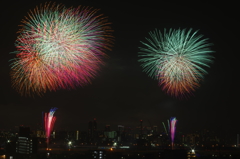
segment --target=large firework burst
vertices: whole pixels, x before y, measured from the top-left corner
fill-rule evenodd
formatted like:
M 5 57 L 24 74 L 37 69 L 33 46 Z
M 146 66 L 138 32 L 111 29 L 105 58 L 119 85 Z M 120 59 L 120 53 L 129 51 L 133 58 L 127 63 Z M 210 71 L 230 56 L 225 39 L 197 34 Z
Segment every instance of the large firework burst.
M 112 44 L 112 31 L 107 20 L 107 18 L 97 14 L 98 10 L 89 7 L 67 8 L 62 5 L 58 5 L 47 3 L 45 5 L 41 5 L 30 12 L 26 18 L 22 20 L 23 25 L 19 32 L 19 35 L 16 41 L 16 45 L 17 51 L 13 52 L 18 56 L 12 60 L 11 67 L 11 75 L 14 87 L 23 95 L 41 94 L 47 91 L 55 91 L 59 89 L 73 88 L 90 83 L 91 79 L 96 76 L 98 70 L 103 63 L 103 59 L 106 55 L 104 51 L 109 50 Z
M 207 43 L 207 39 L 202 39 L 203 35 L 197 35 L 197 31 L 193 33 L 192 29 L 186 30 L 187 29 L 180 30 L 182 29 L 173 30 L 175 29 L 170 29 L 168 33 L 165 29 L 163 34 L 157 30 L 149 33 L 151 38 L 146 38 L 148 43 L 141 42 L 145 47 L 140 47 L 139 58 L 140 56 L 139 62 L 143 62 L 142 66 L 144 71 L 148 73 L 149 76 L 155 79 L 159 80 L 159 85 L 161 85 L 163 90 L 169 94 L 177 97 L 181 96 L 185 96 L 194 91 L 198 87 L 200 82 L 203 78 L 203 77 L 207 72 L 203 67 L 209 67 L 208 63 L 212 62 L 212 57 L 211 53 L 214 52 L 208 47 L 212 44 Z

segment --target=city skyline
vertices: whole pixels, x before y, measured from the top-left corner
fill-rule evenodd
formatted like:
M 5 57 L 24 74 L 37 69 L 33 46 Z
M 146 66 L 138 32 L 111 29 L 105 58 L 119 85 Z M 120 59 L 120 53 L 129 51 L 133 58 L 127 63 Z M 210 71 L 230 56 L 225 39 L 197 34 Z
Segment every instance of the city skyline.
M 71 90 L 61 90 L 54 92 L 48 92 L 41 97 L 22 97 L 11 87 L 10 70 L 9 61 L 15 56 L 9 53 L 16 50 L 14 43 L 17 37 L 17 32 L 21 21 L 27 13 L 38 5 L 47 1 L 32 2 L 28 0 L 14 3 L 8 1 L 6 5 L 2 5 L 1 16 L 2 21 L 1 30 L 1 37 L 0 72 L 1 76 L 0 83 L 0 108 L 1 112 L 0 123 L 0 129 L 10 129 L 15 126 L 26 125 L 33 127 L 41 122 L 41 112 L 46 112 L 52 107 L 57 107 L 55 129 L 70 129 L 80 128 L 87 129 L 87 123 L 95 118 L 101 124 L 135 126 L 139 120 L 143 120 L 146 125 L 149 123 L 162 127 L 162 122 L 172 117 L 176 117 L 178 121 L 177 129 L 188 131 L 206 128 L 225 133 L 237 134 L 240 130 L 236 125 L 237 124 L 238 108 L 236 74 L 235 69 L 239 67 L 235 61 L 237 57 L 239 38 L 238 17 L 234 4 L 226 4 L 222 2 L 214 3 L 206 3 L 202 2 L 197 5 L 189 3 L 177 3 L 160 1 L 160 5 L 143 3 L 145 2 L 131 3 L 101 1 L 69 1 L 63 0 L 54 2 L 63 4 L 68 7 L 81 5 L 94 7 L 106 16 L 112 24 L 113 32 L 115 38 L 113 50 L 105 53 L 110 57 L 105 60 L 105 66 L 102 67 L 98 76 L 92 80 L 91 84 Z M 138 61 L 138 51 L 142 40 L 148 36 L 148 32 L 156 28 L 162 30 L 165 28 L 191 28 L 197 30 L 214 45 L 210 48 L 216 52 L 213 55 L 215 58 L 213 63 L 206 69 L 208 73 L 201 84 L 200 88 L 196 89 L 192 96 L 187 99 L 178 99 L 165 94 L 158 85 L 157 81 L 150 78 L 143 72 Z

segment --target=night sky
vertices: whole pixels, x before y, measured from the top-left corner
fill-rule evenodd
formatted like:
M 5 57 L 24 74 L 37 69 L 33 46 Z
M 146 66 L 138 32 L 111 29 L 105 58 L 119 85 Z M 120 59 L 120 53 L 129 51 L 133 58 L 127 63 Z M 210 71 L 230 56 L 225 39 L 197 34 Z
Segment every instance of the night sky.
M 156 1 L 153 4 L 146 1 L 125 2 L 121 1 L 77 0 L 55 1 L 57 3 L 62 3 L 67 7 L 83 5 L 100 9 L 99 13 L 103 13 L 109 20 L 114 31 L 114 45 L 111 51 L 105 52 L 110 58 L 105 60 L 106 64 L 101 70 L 96 78 L 92 80 L 92 84 L 72 90 L 62 90 L 55 92 L 48 92 L 42 97 L 21 97 L 15 90 L 11 88 L 9 60 L 15 57 L 9 53 L 15 51 L 14 43 L 18 34 L 16 33 L 20 28 L 21 20 L 26 16 L 30 9 L 34 9 L 38 5 L 47 1 L 30 1 L 22 0 L 17 2 L 7 1 L 1 2 L 1 7 L 0 14 L 1 18 L 0 41 L 1 50 L 0 59 L 0 108 L 1 112 L 0 119 L 0 129 L 13 129 L 17 126 L 22 125 L 29 126 L 34 130 L 42 120 L 42 111 L 48 112 L 52 106 L 58 108 L 55 114 L 57 118 L 55 126 L 56 130 L 87 130 L 89 121 L 96 117 L 98 124 L 98 129 L 103 129 L 106 124 L 110 124 L 112 129 L 116 129 L 118 124 L 131 127 L 135 127 L 139 125 L 139 120 L 143 119 L 143 126 L 157 125 L 159 130 L 163 130 L 161 122 L 165 122 L 171 117 L 175 116 L 178 120 L 177 130 L 184 132 L 191 132 L 196 130 L 207 129 L 223 133 L 232 134 L 240 133 L 239 120 L 240 109 L 239 106 L 239 94 L 237 86 L 237 75 L 239 72 L 238 58 L 239 54 L 239 10 L 236 3 L 228 4 L 224 2 L 210 3 L 196 2 L 192 3 Z M 171 97 L 163 92 L 158 86 L 158 82 L 150 78 L 143 72 L 138 61 L 138 47 L 142 46 L 140 41 L 144 41 L 150 31 L 156 28 L 161 30 L 162 32 L 164 28 L 184 29 L 183 28 L 198 30 L 205 38 L 209 38 L 209 42 L 215 44 L 210 48 L 215 51 L 214 55 L 215 59 L 210 68 L 207 68 L 208 73 L 201 84 L 200 88 L 196 90 L 190 98 L 181 100 Z

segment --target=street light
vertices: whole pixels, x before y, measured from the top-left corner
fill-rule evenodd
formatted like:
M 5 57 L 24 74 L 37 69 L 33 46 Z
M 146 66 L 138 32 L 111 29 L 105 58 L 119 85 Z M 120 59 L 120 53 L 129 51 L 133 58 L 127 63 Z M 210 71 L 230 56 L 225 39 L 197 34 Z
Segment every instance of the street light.
M 71 148 L 72 143 L 70 140 L 68 143 L 69 148 L 70 146 Z

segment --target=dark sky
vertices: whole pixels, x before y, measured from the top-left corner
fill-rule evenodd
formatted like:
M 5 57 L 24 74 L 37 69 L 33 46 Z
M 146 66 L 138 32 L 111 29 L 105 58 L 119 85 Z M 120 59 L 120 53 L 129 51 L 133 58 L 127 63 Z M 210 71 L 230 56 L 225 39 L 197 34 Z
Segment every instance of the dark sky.
M 1 31 L 0 77 L 0 108 L 1 112 L 0 121 L 0 129 L 12 129 L 16 126 L 23 124 L 35 128 L 37 124 L 41 122 L 42 111 L 47 112 L 52 107 L 59 108 L 56 112 L 57 120 L 55 126 L 57 130 L 64 129 L 73 130 L 78 129 L 83 130 L 87 130 L 88 122 L 96 118 L 99 125 L 99 129 L 103 129 L 104 125 L 109 124 L 115 130 L 119 124 L 127 126 L 137 126 L 141 118 L 144 122 L 144 126 L 156 125 L 162 130 L 162 121 L 166 122 L 170 117 L 175 116 L 178 120 L 177 130 L 187 132 L 205 128 L 220 132 L 236 133 L 240 133 L 240 128 L 236 126 L 239 122 L 239 117 L 240 112 L 237 85 L 237 75 L 239 71 L 237 61 L 239 54 L 239 16 L 237 8 L 237 4 L 228 4 L 223 2 L 213 3 L 193 2 L 195 3 L 179 3 L 167 2 L 159 0 L 154 3 L 148 3 L 148 1 L 134 2 L 89 0 L 75 1 L 77 0 L 56 1 L 54 2 L 65 4 L 67 7 L 83 5 L 101 9 L 99 13 L 103 13 L 109 20 L 114 31 L 115 43 L 112 51 L 106 51 L 110 58 L 105 61 L 106 65 L 102 68 L 97 77 L 93 80 L 91 85 L 73 90 L 63 90 L 55 92 L 50 92 L 41 97 L 32 98 L 26 97 L 21 97 L 11 86 L 9 71 L 9 60 L 15 57 L 10 52 L 15 51 L 14 44 L 21 21 L 27 13 L 37 5 L 46 1 L 30 1 L 22 0 L 16 3 L 11 1 L 1 2 Z M 148 32 L 156 28 L 162 30 L 165 28 L 192 28 L 202 34 L 213 44 L 212 48 L 215 52 L 214 55 L 214 63 L 207 70 L 209 73 L 201 84 L 201 87 L 195 91 L 193 96 L 188 99 L 180 100 L 169 96 L 160 90 L 157 81 L 150 78 L 142 71 L 137 55 L 141 40 L 148 36 Z

